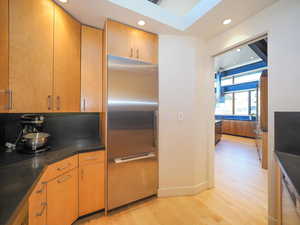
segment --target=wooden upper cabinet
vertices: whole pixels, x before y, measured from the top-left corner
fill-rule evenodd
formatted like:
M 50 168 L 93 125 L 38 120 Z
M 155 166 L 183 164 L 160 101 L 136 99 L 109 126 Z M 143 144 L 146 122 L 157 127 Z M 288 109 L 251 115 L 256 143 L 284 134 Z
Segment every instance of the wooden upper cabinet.
M 106 28 L 107 30 L 107 54 L 128 58 L 129 58 L 133 57 L 134 51 L 131 41 L 131 33 L 133 29 L 133 28 L 130 27 L 115 21 L 109 20 L 107 20 Z
M 9 27 L 8 4 L 8 0 L 0 0 L 0 28 L 1 26 L 0 33 L 0 112 L 7 112 L 8 110 L 8 101 L 9 95 L 8 97 L 9 91 L 8 93 L 9 86 L 8 81 L 9 77 L 8 54 L 8 46 L 9 42 L 8 40 L 9 36 L 8 31 L 9 33 Z
M 10 33 L 9 50 L 9 82 L 12 93 L 12 105 L 11 112 L 47 112 L 51 110 L 49 102 L 52 95 L 53 83 L 53 23 L 54 3 L 50 0 L 9 0 L 9 29 Z M 2 13 L 0 13 L 2 18 Z
M 73 223 L 78 217 L 78 169 L 76 168 L 47 183 L 47 225 L 68 225 Z
M 157 64 L 158 62 L 158 39 L 156 34 L 150 33 L 144 31 L 138 30 L 136 30 L 135 41 L 134 40 L 135 46 L 135 57 L 139 60 L 150 63 Z
M 54 107 L 54 111 L 61 112 L 80 112 L 80 71 L 81 27 L 80 23 L 75 20 L 60 7 L 55 4 L 54 31 L 54 90 L 53 95 Z
M 86 26 L 82 26 L 81 35 L 81 112 L 101 112 L 102 110 L 102 62 L 102 51 L 103 31 L 98 29 L 93 28 Z
M 107 20 L 106 26 L 107 34 L 107 52 L 112 55 L 121 57 L 130 58 L 141 61 L 156 64 L 158 63 L 158 38 L 156 34 L 151 33 L 143 31 L 121 23 L 111 20 Z

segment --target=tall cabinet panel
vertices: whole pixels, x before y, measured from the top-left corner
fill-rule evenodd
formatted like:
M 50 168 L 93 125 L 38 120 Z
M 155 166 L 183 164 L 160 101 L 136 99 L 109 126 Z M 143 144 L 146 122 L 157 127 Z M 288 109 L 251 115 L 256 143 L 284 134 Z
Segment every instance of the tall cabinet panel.
M 9 82 L 11 91 L 12 103 L 11 112 L 46 112 L 51 110 L 51 101 L 53 85 L 52 86 L 53 70 L 53 23 L 54 3 L 50 0 L 10 0 L 9 19 L 10 40 L 9 45 L 10 52 L 9 63 Z
M 81 52 L 81 111 L 86 112 L 101 112 L 102 110 L 102 48 L 103 31 L 98 29 L 93 28 L 86 26 L 82 26 L 81 37 L 82 37 Z
M 81 25 L 68 14 L 61 8 L 55 4 L 54 31 L 54 111 L 61 112 L 80 112 L 80 66 L 81 32 Z
M 8 93 L 9 95 L 8 88 L 8 79 L 9 75 L 8 68 L 8 40 L 9 36 L 8 31 L 9 31 L 8 26 L 9 28 L 8 7 L 8 0 L 0 0 L 0 28 L 1 26 L 0 33 L 0 112 L 6 112 L 8 109 Z

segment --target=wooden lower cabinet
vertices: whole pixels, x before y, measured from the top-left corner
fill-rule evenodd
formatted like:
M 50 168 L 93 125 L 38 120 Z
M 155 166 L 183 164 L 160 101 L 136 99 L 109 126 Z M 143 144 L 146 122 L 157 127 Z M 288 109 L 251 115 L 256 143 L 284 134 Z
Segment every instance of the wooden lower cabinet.
M 257 137 L 256 136 L 255 132 L 256 128 L 256 124 L 255 121 L 247 121 L 229 120 L 223 120 L 222 123 L 222 131 L 225 135 L 226 134 L 241 136 L 253 138 Z
M 77 168 L 66 173 L 51 181 L 47 185 L 47 225 L 71 225 L 78 217 L 78 170 Z
M 46 212 L 47 208 L 46 189 L 46 184 L 42 182 L 39 182 L 41 183 L 37 184 L 29 198 L 28 205 L 29 216 L 28 220 L 30 225 L 42 225 L 46 224 Z
M 79 168 L 79 216 L 81 216 L 100 210 L 104 208 L 104 163 L 94 163 L 88 164 L 83 166 Z
M 50 165 L 48 167 L 43 174 L 38 183 L 34 188 L 28 200 L 28 225 L 70 225 L 81 216 L 103 209 L 104 209 L 104 191 L 105 151 L 95 151 L 93 152 L 83 153 L 65 159 Z

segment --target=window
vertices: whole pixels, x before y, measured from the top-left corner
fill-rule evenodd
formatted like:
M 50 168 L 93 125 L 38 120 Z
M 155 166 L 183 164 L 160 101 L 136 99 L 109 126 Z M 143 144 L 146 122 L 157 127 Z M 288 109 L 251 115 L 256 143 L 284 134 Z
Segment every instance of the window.
M 237 115 L 248 115 L 249 113 L 249 91 L 245 91 L 241 92 L 235 92 L 234 95 L 234 114 Z
M 233 78 L 231 77 L 227 78 L 225 78 L 221 79 L 221 86 L 223 86 L 232 85 L 233 83 Z
M 242 116 L 246 115 L 256 115 L 258 110 L 257 103 L 258 105 L 257 98 L 257 89 L 250 89 L 252 90 L 246 89 L 248 90 L 242 90 L 231 92 L 225 92 L 225 99 L 224 103 L 217 103 L 216 108 L 215 115 L 238 115 Z M 238 84 L 250 82 L 259 80 L 261 75 L 262 71 L 249 73 L 242 75 L 238 75 L 229 77 L 225 77 L 221 79 L 221 86 L 233 85 Z
M 217 103 L 216 105 L 216 109 L 215 114 L 220 115 L 232 115 L 233 113 L 233 93 L 226 93 L 224 96 L 224 103 Z
M 258 81 L 262 72 L 260 71 L 261 72 L 257 72 L 249 74 L 242 75 L 234 77 L 234 84 L 239 84 L 248 82 L 257 81 Z
M 253 90 L 251 91 L 250 92 L 250 114 L 252 115 L 256 115 L 257 113 L 257 90 Z
M 257 113 L 257 90 L 245 90 L 247 91 L 242 91 L 229 93 L 225 93 L 224 99 L 225 97 L 225 99 L 224 103 L 217 103 L 216 105 L 216 109 L 215 114 L 218 115 L 238 115 L 242 116 L 246 115 L 256 115 Z

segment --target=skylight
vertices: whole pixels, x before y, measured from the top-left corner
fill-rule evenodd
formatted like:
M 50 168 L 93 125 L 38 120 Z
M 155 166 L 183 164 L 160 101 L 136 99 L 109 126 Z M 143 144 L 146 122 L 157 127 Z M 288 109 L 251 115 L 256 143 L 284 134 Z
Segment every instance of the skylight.
M 223 0 L 176 0 L 178 1 L 170 0 L 107 0 L 124 8 L 126 8 L 142 15 L 153 19 L 179 30 L 184 31 L 211 10 Z M 152 4 L 156 2 L 160 4 Z

